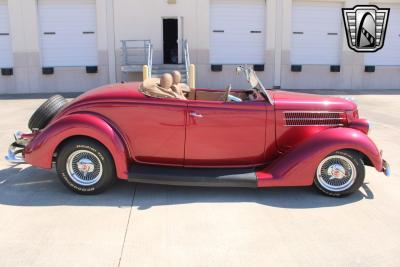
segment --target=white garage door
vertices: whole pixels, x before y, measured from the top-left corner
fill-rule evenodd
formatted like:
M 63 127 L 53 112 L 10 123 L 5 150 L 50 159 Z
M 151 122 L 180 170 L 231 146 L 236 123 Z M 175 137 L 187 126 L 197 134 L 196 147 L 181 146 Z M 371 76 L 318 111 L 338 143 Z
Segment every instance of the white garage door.
M 382 49 L 374 53 L 369 53 L 365 55 L 365 65 L 400 65 L 400 5 L 380 5 L 380 7 L 386 7 L 390 8 L 390 12 L 384 45 Z
M 338 3 L 298 2 L 293 2 L 292 26 L 291 59 L 292 64 L 319 64 L 340 65 L 340 55 L 342 40 L 341 27 L 342 23 L 341 10 L 342 6 Z
M 9 23 L 8 8 L 7 1 L 1 0 L 0 1 L 0 68 L 9 68 L 13 66 L 12 53 L 11 43 L 9 29 Z
M 210 32 L 210 64 L 264 64 L 265 60 L 264 54 L 265 48 L 265 0 L 211 0 L 210 17 L 210 23 L 211 27 Z
M 95 0 L 39 0 L 39 13 L 40 33 L 42 49 L 42 65 L 46 67 L 69 66 L 97 66 L 97 60 L 96 22 L 96 9 Z

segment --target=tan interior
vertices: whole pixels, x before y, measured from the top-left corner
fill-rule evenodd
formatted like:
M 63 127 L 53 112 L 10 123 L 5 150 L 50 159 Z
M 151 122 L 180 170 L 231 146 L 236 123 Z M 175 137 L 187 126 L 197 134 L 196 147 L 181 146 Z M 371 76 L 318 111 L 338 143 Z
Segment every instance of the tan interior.
M 196 98 L 196 91 L 195 89 L 191 89 L 191 91 L 187 94 L 186 98 L 189 100 L 195 100 Z
M 148 96 L 158 98 L 178 98 L 178 96 L 169 88 L 164 88 L 160 86 L 161 80 L 160 82 L 160 78 L 149 78 L 151 79 L 146 79 L 141 85 L 139 89 L 142 93 Z M 172 86 L 172 82 L 171 80 L 171 84 Z M 163 85 L 165 82 L 164 80 Z
M 223 99 L 226 93 L 227 92 L 220 91 L 222 92 L 214 92 L 197 90 L 195 92 L 195 99 L 193 100 L 215 101 L 221 101 L 225 100 Z M 234 96 L 238 97 L 243 100 L 244 100 L 248 99 L 248 95 L 244 92 L 235 92 L 231 91 L 230 94 Z
M 151 97 L 162 98 L 176 98 L 192 100 L 215 101 L 225 101 L 224 97 L 226 96 L 226 90 L 216 91 L 212 91 L 191 89 L 186 85 L 185 90 L 182 90 L 181 95 L 173 90 L 173 86 L 180 88 L 180 83 L 176 84 L 173 84 L 173 76 L 167 73 L 163 75 L 161 79 L 159 78 L 151 78 L 144 81 L 140 87 L 140 91 L 147 95 Z M 230 94 L 239 98 L 245 101 L 249 99 L 248 93 L 244 92 L 239 92 L 231 91 Z M 187 91 L 190 90 L 190 92 Z

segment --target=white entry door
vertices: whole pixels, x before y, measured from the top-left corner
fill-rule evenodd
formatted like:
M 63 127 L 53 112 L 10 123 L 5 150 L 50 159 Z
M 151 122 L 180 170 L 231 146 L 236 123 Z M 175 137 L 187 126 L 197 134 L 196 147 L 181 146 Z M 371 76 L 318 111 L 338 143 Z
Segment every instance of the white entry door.
M 210 15 L 210 64 L 265 64 L 265 19 L 266 9 L 265 0 L 211 0 Z
M 97 48 L 96 25 L 96 0 L 39 0 L 39 16 L 42 62 L 43 67 L 72 66 L 94 66 L 98 65 L 98 61 L 97 56 L 98 52 Z
M 7 1 L 5 0 L 0 0 L 0 68 L 11 68 L 13 65 L 12 49 L 9 28 L 9 21 L 8 8 Z
M 317 64 L 340 65 L 340 58 L 342 39 L 342 15 L 341 11 L 342 5 L 339 3 L 315 2 L 300 2 L 294 1 L 292 11 L 292 30 L 291 53 L 291 63 L 300 65 L 307 64 Z

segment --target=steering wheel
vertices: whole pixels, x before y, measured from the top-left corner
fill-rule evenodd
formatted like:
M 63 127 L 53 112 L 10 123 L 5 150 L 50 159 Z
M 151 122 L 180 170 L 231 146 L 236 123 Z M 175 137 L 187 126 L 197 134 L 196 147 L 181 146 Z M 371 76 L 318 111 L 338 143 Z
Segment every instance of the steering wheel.
M 232 89 L 232 85 L 230 83 L 226 88 L 226 92 L 224 94 L 220 99 L 222 101 L 227 102 L 229 98 L 230 93 Z

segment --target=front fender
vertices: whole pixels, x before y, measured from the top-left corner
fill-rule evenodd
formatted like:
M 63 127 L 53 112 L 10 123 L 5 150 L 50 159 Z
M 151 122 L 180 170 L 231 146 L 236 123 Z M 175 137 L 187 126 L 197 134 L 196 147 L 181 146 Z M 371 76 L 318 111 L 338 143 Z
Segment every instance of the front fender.
M 50 169 L 52 165 L 53 156 L 59 144 L 70 137 L 79 136 L 85 136 L 96 140 L 102 144 L 108 149 L 112 156 L 115 164 L 117 174 L 118 178 L 127 179 L 128 175 L 129 153 L 124 144 L 121 138 L 115 130 L 104 120 L 92 114 L 73 114 L 59 118 L 46 127 L 43 131 L 39 132 L 26 147 L 24 153 L 26 162 L 34 166 L 44 168 Z
M 382 171 L 383 165 L 380 153 L 373 141 L 366 135 L 357 129 L 347 128 L 330 128 L 314 135 L 304 142 L 299 145 L 289 152 L 279 158 L 263 170 L 257 172 L 258 182 L 258 186 L 262 187 L 273 186 L 304 186 L 311 185 L 315 176 L 315 172 L 320 162 L 328 155 L 335 151 L 340 150 L 349 149 L 358 151 L 368 157 L 372 164 L 378 171 Z

